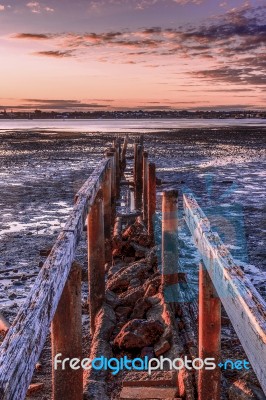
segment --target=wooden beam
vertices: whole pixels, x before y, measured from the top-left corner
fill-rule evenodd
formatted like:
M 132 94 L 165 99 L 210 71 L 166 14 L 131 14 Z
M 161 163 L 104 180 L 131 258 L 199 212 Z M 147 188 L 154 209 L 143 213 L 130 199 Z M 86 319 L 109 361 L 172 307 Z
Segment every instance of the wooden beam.
M 154 220 L 156 209 L 156 168 L 154 163 L 149 163 L 148 176 L 148 232 L 153 238 L 154 230 Z
M 202 263 L 200 263 L 199 270 L 199 357 L 203 360 L 207 358 L 214 358 L 217 366 L 220 361 L 221 339 L 221 303 L 208 272 Z M 198 400 L 220 400 L 221 390 L 221 369 L 217 367 L 213 370 L 207 370 L 204 368 L 200 369 L 198 373 Z
M 128 136 L 127 134 L 124 138 L 123 146 L 122 150 L 121 159 L 121 165 L 122 171 L 124 171 L 126 167 L 126 154 L 128 142 Z
M 90 320 L 90 330 L 93 335 L 95 328 L 95 321 L 97 313 L 100 309 L 103 303 L 105 294 L 105 254 L 104 231 L 103 206 L 102 192 L 100 190 L 88 216 L 88 258 L 89 298 Z
M 166 300 L 167 300 L 167 287 L 178 283 L 178 191 L 173 189 L 163 191 L 162 202 L 162 282 Z
M 83 396 L 83 372 L 82 368 L 73 370 L 68 362 L 62 369 L 62 364 L 58 364 L 55 369 L 55 357 L 61 353 L 60 360 L 67 358 L 82 360 L 82 320 L 81 297 L 81 269 L 80 265 L 74 262 L 72 266 L 56 311 L 52 324 L 52 374 L 53 400 L 82 400 Z
M 196 244 L 216 290 L 221 301 L 231 321 L 264 392 L 266 395 L 266 303 L 250 281 L 236 263 L 228 250 L 221 240 L 217 233 L 213 233 L 207 218 L 192 195 L 184 194 L 184 205 L 185 219 Z
M 142 179 L 143 185 L 143 220 L 146 225 L 148 218 L 148 152 L 144 151 L 143 154 L 143 181 Z

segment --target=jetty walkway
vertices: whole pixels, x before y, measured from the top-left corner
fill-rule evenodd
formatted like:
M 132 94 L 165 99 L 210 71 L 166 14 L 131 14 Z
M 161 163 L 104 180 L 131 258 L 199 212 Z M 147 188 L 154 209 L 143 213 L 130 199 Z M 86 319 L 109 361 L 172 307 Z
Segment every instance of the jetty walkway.
M 114 140 L 93 172 L 75 196 L 73 209 L 45 261 L 27 298 L 10 327 L 2 316 L 0 324 L 1 329 L 7 332 L 0 349 L 0 400 L 22 400 L 35 391 L 41 390 L 42 386 L 31 382 L 49 332 L 51 332 L 52 364 L 52 388 L 54 400 L 111 399 L 183 399 L 217 400 L 225 398 L 240 399 L 256 398 L 250 387 L 238 387 L 226 397 L 221 356 L 222 309 L 230 321 L 240 341 L 247 358 L 259 382 L 261 396 L 266 393 L 266 303 L 235 261 L 217 233 L 213 232 L 210 223 L 192 193 L 180 194 L 175 187 L 162 191 L 161 220 L 157 218 L 158 206 L 158 187 L 161 183 L 156 176 L 156 165 L 150 161 L 141 136 L 131 144 L 127 136 Z M 75 260 L 77 246 L 86 231 L 88 242 L 88 301 L 91 341 L 89 359 L 120 359 L 124 357 L 142 359 L 161 358 L 187 360 L 191 368 L 170 368 L 169 363 L 161 370 L 154 367 L 150 375 L 146 368 L 121 368 L 120 374 L 111 374 L 110 368 L 95 369 L 71 368 L 68 364 L 64 369 L 55 367 L 54 359 L 60 353 L 60 359 L 82 359 L 82 313 L 81 292 L 82 268 Z M 199 267 L 199 295 L 197 300 L 191 298 L 187 275 L 179 270 L 178 211 L 182 207 L 185 220 L 202 260 Z M 209 369 L 199 361 L 208 358 L 214 360 L 215 368 Z M 128 157 L 128 147 L 132 151 Z

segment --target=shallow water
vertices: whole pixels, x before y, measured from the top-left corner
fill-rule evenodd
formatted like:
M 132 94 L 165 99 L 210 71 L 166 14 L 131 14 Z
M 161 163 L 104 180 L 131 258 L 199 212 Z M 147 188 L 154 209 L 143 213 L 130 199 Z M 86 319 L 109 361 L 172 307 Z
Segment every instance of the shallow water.
M 134 133 L 137 131 L 142 133 L 162 130 L 190 128 L 206 128 L 229 127 L 242 126 L 251 127 L 249 126 L 257 127 L 266 125 L 266 120 L 264 119 L 207 119 L 187 119 L 144 119 L 138 120 L 134 119 L 118 120 L 111 119 L 71 120 L 64 119 L 56 120 L 0 120 L 0 132 L 12 130 L 42 130 L 43 132 L 52 131 L 56 132 L 60 131 L 79 132 L 112 132 L 119 133 L 123 132 Z

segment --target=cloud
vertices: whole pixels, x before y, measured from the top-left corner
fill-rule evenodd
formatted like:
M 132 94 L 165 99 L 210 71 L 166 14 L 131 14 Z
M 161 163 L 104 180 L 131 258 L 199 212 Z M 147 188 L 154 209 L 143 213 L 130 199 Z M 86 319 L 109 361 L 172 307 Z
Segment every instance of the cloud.
M 5 6 L 1 4 L 0 5 L 0 12 L 5 10 Z
M 190 73 L 193 77 L 202 78 L 208 81 L 214 81 L 228 82 L 234 84 L 241 84 L 262 85 L 266 85 L 266 78 L 265 74 L 260 72 L 254 73 L 254 69 L 252 67 L 242 68 L 232 68 L 228 66 L 224 66 L 219 68 L 207 70 L 203 70 Z
M 94 102 L 82 102 L 78 100 L 54 99 L 21 99 L 21 105 L 16 106 L 12 106 L 0 105 L 0 109 L 10 108 L 23 111 L 24 110 L 32 111 L 38 109 L 43 111 L 60 110 L 84 110 L 84 111 L 92 109 L 103 109 L 109 106 L 105 105 L 107 104 L 103 104 Z
M 194 4 L 199 5 L 203 3 L 203 0 L 173 0 L 173 2 L 178 4 L 181 5 Z
M 33 2 L 29 2 L 25 5 L 31 10 L 32 13 L 37 13 L 37 14 L 41 13 L 41 8 L 39 2 L 31 1 Z
M 48 13 L 53 13 L 55 11 L 54 8 L 53 8 L 49 6 L 43 6 L 43 5 L 36 1 L 31 1 L 26 4 L 26 5 L 30 10 L 32 13 L 39 14 L 43 11 L 44 11 Z
M 51 40 L 51 50 L 41 49 L 31 54 L 38 56 L 44 56 L 58 58 L 74 57 L 84 59 L 92 57 L 101 62 L 106 62 L 126 64 L 141 64 L 145 66 L 155 66 L 162 67 L 159 57 L 169 57 L 167 64 L 173 68 L 181 64 L 187 68 L 187 73 L 190 78 L 211 82 L 220 82 L 241 85 L 265 85 L 266 65 L 265 47 L 266 39 L 266 6 L 252 7 L 246 3 L 242 6 L 231 10 L 196 27 L 186 26 L 175 28 L 167 28 L 159 26 L 154 26 L 133 30 L 126 29 L 118 31 L 96 32 L 44 34 L 26 33 L 19 33 L 12 37 L 16 39 L 39 40 Z M 201 1 L 184 0 L 178 0 L 174 3 L 184 4 L 193 3 L 198 5 Z M 121 0 L 109 0 L 109 4 L 122 5 Z M 124 0 L 125 4 L 136 4 L 136 0 Z M 203 62 L 207 67 L 203 70 L 200 66 Z M 37 2 L 31 2 L 31 7 L 36 7 Z M 152 5 L 150 1 L 146 0 L 145 4 Z M 97 5 L 107 2 L 101 1 Z M 165 2 L 174 0 L 161 0 Z M 184 75 L 184 69 L 180 73 Z
M 73 52 L 70 50 L 61 51 L 57 50 L 50 50 L 46 51 L 42 51 L 34 52 L 31 54 L 38 56 L 55 58 L 59 58 L 74 57 Z
M 55 11 L 53 8 L 49 7 L 45 7 L 44 10 L 51 13 Z
M 28 33 L 18 33 L 16 34 L 11 36 L 12 38 L 17 39 L 35 40 L 47 40 L 52 38 L 54 36 L 50 34 L 46 34 Z
M 31 8 L 35 8 L 40 6 L 39 2 L 28 2 L 27 5 L 27 7 Z

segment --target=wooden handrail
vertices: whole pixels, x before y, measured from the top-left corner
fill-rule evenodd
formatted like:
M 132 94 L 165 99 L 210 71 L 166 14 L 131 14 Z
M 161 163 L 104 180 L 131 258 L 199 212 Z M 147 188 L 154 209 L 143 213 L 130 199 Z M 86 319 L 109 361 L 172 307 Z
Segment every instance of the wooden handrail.
M 35 365 L 39 358 L 42 350 L 54 316 L 73 262 L 77 245 L 81 237 L 87 216 L 93 204 L 107 172 L 112 163 L 110 158 L 105 158 L 99 164 L 77 194 L 75 198 L 75 205 L 62 231 L 59 235 L 50 253 L 38 275 L 32 288 L 24 303 L 21 307 L 0 348 L 0 400 L 21 400 L 25 398 L 28 387 L 31 381 Z
M 221 240 L 217 233 L 212 232 L 209 221 L 199 206 L 193 195 L 183 194 L 185 219 L 196 245 L 200 252 L 206 268 L 218 295 L 228 315 L 255 372 L 263 390 L 266 394 L 266 304 L 254 286 L 235 262 L 230 253 Z

